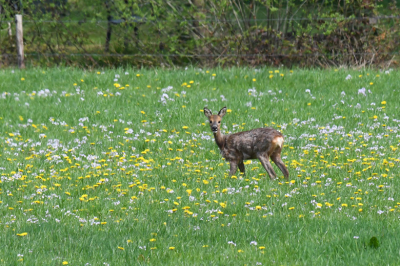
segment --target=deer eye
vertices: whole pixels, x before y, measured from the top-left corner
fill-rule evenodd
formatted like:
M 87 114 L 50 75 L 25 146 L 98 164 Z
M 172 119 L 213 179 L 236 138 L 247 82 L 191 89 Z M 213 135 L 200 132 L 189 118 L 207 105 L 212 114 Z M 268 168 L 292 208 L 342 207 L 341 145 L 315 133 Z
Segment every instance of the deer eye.
M 211 119 L 209 122 L 212 123 Z
M 221 123 L 221 121 L 218 121 L 218 123 Z

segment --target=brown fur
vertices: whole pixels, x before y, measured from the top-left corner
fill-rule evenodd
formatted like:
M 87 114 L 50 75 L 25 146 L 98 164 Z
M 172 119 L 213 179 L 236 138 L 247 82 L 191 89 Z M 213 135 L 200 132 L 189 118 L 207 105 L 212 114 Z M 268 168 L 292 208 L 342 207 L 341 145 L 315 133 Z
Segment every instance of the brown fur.
M 240 132 L 228 135 L 223 135 L 220 130 L 220 127 L 222 118 L 226 113 L 226 106 L 219 111 L 218 115 L 213 115 L 211 111 L 207 108 L 204 108 L 204 113 L 209 120 L 211 130 L 213 131 L 215 140 L 220 150 L 221 155 L 228 161 L 230 162 L 230 175 L 235 175 L 238 166 L 241 172 L 245 173 L 244 160 L 253 159 L 259 159 L 263 166 L 265 168 L 271 179 L 276 179 L 276 174 L 269 161 L 269 157 L 275 163 L 282 172 L 287 180 L 289 176 L 289 173 L 281 158 L 281 152 L 284 139 L 282 134 L 278 131 L 272 128 L 259 128 L 248 131 Z

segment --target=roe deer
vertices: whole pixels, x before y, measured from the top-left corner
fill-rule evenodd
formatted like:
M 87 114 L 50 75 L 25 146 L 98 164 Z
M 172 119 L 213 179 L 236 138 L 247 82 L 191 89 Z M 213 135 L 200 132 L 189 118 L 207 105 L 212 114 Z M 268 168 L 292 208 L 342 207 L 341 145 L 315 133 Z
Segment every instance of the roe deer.
M 214 134 L 215 141 L 219 148 L 221 154 L 226 160 L 230 162 L 230 176 L 235 175 L 238 166 L 241 173 L 245 173 L 245 167 L 243 161 L 250 159 L 259 159 L 272 180 L 276 178 L 276 174 L 269 160 L 270 157 L 282 172 L 285 178 L 288 179 L 289 173 L 284 163 L 281 158 L 281 152 L 284 140 L 283 135 L 278 131 L 272 128 L 259 128 L 248 131 L 240 132 L 228 135 L 222 135 L 220 128 L 222 118 L 226 113 L 226 107 L 222 108 L 217 115 L 213 115 L 209 109 L 205 107 L 203 112 L 209 121 L 211 129 Z

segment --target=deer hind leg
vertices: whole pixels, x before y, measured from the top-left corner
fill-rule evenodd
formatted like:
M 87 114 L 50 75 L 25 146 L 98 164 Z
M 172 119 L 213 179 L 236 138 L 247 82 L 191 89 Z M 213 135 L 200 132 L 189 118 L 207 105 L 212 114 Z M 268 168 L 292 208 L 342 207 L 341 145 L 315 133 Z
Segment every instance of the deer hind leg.
M 271 180 L 276 178 L 276 174 L 269 160 L 269 159 L 268 155 L 264 154 L 263 155 L 259 155 L 257 156 L 263 166 L 269 175 Z
M 274 152 L 273 152 L 271 156 L 271 160 L 276 164 L 283 174 L 286 179 L 290 178 L 289 177 L 289 172 L 281 158 L 281 147 L 277 147 Z
M 235 174 L 237 170 L 238 165 L 236 161 L 230 161 L 230 172 L 229 174 L 230 176 L 235 175 Z
M 243 161 L 240 161 L 238 165 L 239 169 L 241 173 L 245 174 L 245 167 Z

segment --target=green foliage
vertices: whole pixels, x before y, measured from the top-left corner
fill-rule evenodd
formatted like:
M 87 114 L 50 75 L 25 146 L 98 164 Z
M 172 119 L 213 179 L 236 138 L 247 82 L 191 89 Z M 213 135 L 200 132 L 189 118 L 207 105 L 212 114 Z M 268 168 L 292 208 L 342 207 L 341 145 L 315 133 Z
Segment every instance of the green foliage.
M 377 249 L 380 245 L 379 240 L 378 241 L 377 237 L 374 236 L 373 238 L 372 236 L 369 242 L 369 247 Z
M 121 0 L 107 1 L 94 0 L 86 1 L 78 0 L 72 1 L 54 0 L 41 1 L 23 0 L 23 10 L 15 11 L 9 4 L 9 0 L 0 0 L 0 41 L 2 54 L 15 54 L 14 39 L 6 36 L 4 19 L 12 19 L 16 12 L 24 13 L 24 31 L 27 60 L 32 65 L 46 65 L 61 64 L 91 67 L 114 66 L 127 64 L 138 66 L 168 66 L 194 64 L 202 66 L 219 65 L 227 66 L 236 65 L 283 65 L 317 66 L 340 65 L 357 66 L 376 65 L 387 66 L 394 62 L 393 54 L 398 52 L 399 31 L 399 10 L 394 1 L 381 3 L 376 1 L 354 0 L 343 1 L 331 0 L 322 1 L 274 0 L 260 0 L 244 1 L 240 0 L 208 1 Z M 375 19 L 376 16 L 393 15 L 393 18 Z M 10 64 L 3 58 L 4 64 Z

